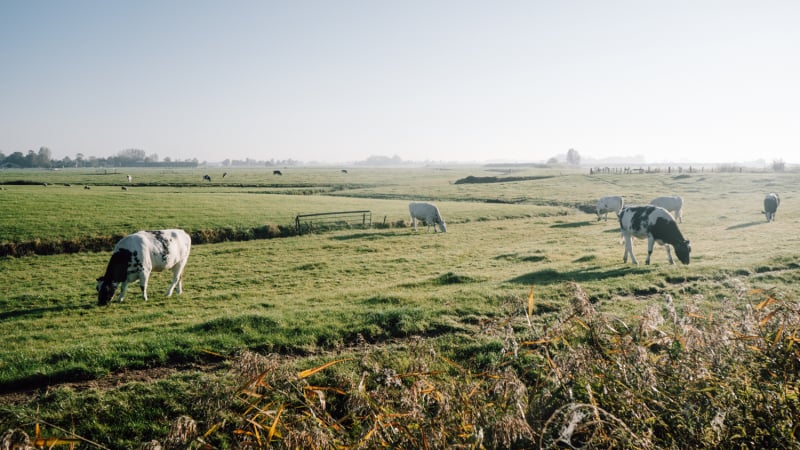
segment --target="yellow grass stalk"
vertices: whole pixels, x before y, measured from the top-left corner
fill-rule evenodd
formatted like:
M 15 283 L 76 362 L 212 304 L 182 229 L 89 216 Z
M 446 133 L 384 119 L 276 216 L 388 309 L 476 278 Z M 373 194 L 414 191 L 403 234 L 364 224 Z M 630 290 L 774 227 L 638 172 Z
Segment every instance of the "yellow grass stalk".
M 466 369 L 457 363 L 444 356 L 439 356 L 440 358 L 448 364 L 462 372 L 466 372 Z
M 756 309 L 760 310 L 777 302 L 777 300 L 770 296 L 769 296 L 758 305 L 757 305 Z
M 353 358 L 345 358 L 333 361 L 332 361 L 315 368 L 305 370 L 298 373 L 298 378 L 303 379 L 308 377 L 318 372 L 341 362 L 350 360 Z
M 785 327 L 783 323 L 782 323 L 777 332 L 774 340 L 772 344 L 774 348 L 776 346 L 777 346 L 778 343 L 783 334 L 784 328 Z
M 275 436 L 278 423 L 279 423 L 281 413 L 282 413 L 283 409 L 283 405 L 281 405 L 281 406 L 277 412 L 275 419 L 272 425 L 269 430 L 267 442 L 269 445 L 271 442 L 273 437 Z
M 768 314 L 759 322 L 759 326 L 764 326 L 777 312 L 778 311 L 773 311 Z

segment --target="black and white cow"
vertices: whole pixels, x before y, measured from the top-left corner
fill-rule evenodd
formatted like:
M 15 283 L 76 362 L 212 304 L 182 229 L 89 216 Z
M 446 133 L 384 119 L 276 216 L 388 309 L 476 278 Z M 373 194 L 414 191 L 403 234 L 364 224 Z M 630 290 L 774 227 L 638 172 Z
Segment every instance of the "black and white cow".
M 212 181 L 210 175 L 206 174 L 204 175 L 203 176 L 203 180 L 209 182 L 211 182 Z
M 665 246 L 670 265 L 674 263 L 669 247 L 674 247 L 676 255 L 682 263 L 689 264 L 691 248 L 690 242 L 684 238 L 672 216 L 663 208 L 650 205 L 645 206 L 629 206 L 622 209 L 619 218 L 622 234 L 625 240 L 625 251 L 623 262 L 627 262 L 629 253 L 633 263 L 639 265 L 632 249 L 632 237 L 648 238 L 648 252 L 645 264 L 650 264 L 654 243 L 658 243 Z
M 764 205 L 764 209 L 763 213 L 765 214 L 767 222 L 775 221 L 775 216 L 777 209 L 780 204 L 780 196 L 776 193 L 770 193 L 765 196 L 763 203 Z
M 147 301 L 147 285 L 151 271 L 159 272 L 165 270 L 171 269 L 173 273 L 173 278 L 166 295 L 171 296 L 175 287 L 180 295 L 182 291 L 182 275 L 190 253 L 191 243 L 191 238 L 185 231 L 177 229 L 169 229 L 153 231 L 141 231 L 124 237 L 116 244 L 104 275 L 97 279 L 98 305 L 106 305 L 114 295 L 117 287 L 121 282 L 121 290 L 117 300 L 122 302 L 126 293 L 128 284 L 138 279 L 142 292 L 143 299 Z

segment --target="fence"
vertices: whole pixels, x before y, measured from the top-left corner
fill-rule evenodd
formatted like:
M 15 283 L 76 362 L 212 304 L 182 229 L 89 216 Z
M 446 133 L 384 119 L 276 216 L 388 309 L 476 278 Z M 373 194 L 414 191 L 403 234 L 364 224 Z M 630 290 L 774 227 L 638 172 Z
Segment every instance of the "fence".
M 358 226 L 368 228 L 372 226 L 372 214 L 370 210 L 359 210 L 355 211 L 345 211 L 296 215 L 295 221 L 297 234 L 301 235 L 305 232 L 311 232 L 315 230 L 322 230 L 336 228 L 348 228 Z

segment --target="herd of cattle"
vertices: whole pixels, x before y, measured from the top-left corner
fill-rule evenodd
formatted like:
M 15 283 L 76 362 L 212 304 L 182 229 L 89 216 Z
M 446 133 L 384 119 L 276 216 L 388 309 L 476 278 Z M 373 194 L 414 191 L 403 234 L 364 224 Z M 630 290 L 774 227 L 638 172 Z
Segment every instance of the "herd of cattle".
M 117 300 L 121 303 L 126 293 L 128 284 L 138 280 L 142 291 L 143 300 L 147 301 L 147 286 L 150 273 L 168 270 L 173 271 L 173 278 L 166 295 L 171 296 L 176 287 L 178 293 L 182 293 L 182 276 L 191 250 L 191 238 L 185 231 L 177 229 L 142 231 L 126 236 L 115 245 L 104 275 L 97 279 L 98 305 L 106 305 L 114 295 L 117 287 L 122 286 Z M 608 219 L 608 212 L 614 212 L 618 218 L 622 235 L 625 241 L 624 263 L 631 257 L 632 263 L 639 264 L 632 250 L 632 237 L 648 240 L 648 251 L 645 264 L 649 264 L 655 242 L 665 246 L 670 265 L 674 264 L 671 248 L 682 263 L 689 264 L 691 248 L 690 241 L 684 238 L 675 221 L 682 222 L 683 198 L 676 196 L 654 198 L 648 205 L 634 206 L 625 206 L 623 196 L 605 196 L 598 200 L 596 206 L 597 220 Z M 437 206 L 430 203 L 411 202 L 408 207 L 414 231 L 417 231 L 417 220 L 423 220 L 429 229 L 432 225 L 437 232 L 437 225 L 442 232 L 446 232 L 446 224 Z M 764 199 L 764 213 L 768 222 L 773 221 L 780 202 L 779 194 L 769 192 Z
M 625 251 L 622 262 L 627 262 L 629 254 L 634 264 L 639 264 L 632 250 L 632 237 L 648 240 L 648 252 L 645 264 L 649 264 L 655 242 L 664 245 L 670 265 L 674 263 L 670 248 L 674 248 L 677 257 L 683 264 L 689 264 L 691 248 L 690 241 L 684 238 L 677 226 L 676 221 L 682 223 L 683 199 L 679 196 L 664 196 L 655 198 L 648 205 L 640 206 L 624 206 L 624 200 L 622 196 L 607 196 L 599 198 L 596 207 L 597 220 L 607 219 L 609 212 L 614 212 L 619 220 L 622 235 L 625 241 Z M 781 199 L 777 193 L 768 193 L 763 200 L 764 212 L 767 222 L 773 221 Z

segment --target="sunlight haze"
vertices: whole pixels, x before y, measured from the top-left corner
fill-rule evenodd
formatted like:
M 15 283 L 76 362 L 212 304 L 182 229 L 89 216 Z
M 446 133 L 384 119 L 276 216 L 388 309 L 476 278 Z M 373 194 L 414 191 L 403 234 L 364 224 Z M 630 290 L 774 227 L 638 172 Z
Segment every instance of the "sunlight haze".
M 55 156 L 111 156 L 125 149 L 140 149 L 163 158 L 220 161 L 225 159 L 294 160 L 309 162 L 351 162 L 382 155 L 417 161 L 490 161 L 539 162 L 575 149 L 584 160 L 638 156 L 648 162 L 726 163 L 758 160 L 800 163 L 800 2 L 794 1 L 376 1 L 51 1 L 3 0 L 0 7 L 0 151 L 5 155 L 48 147 Z

